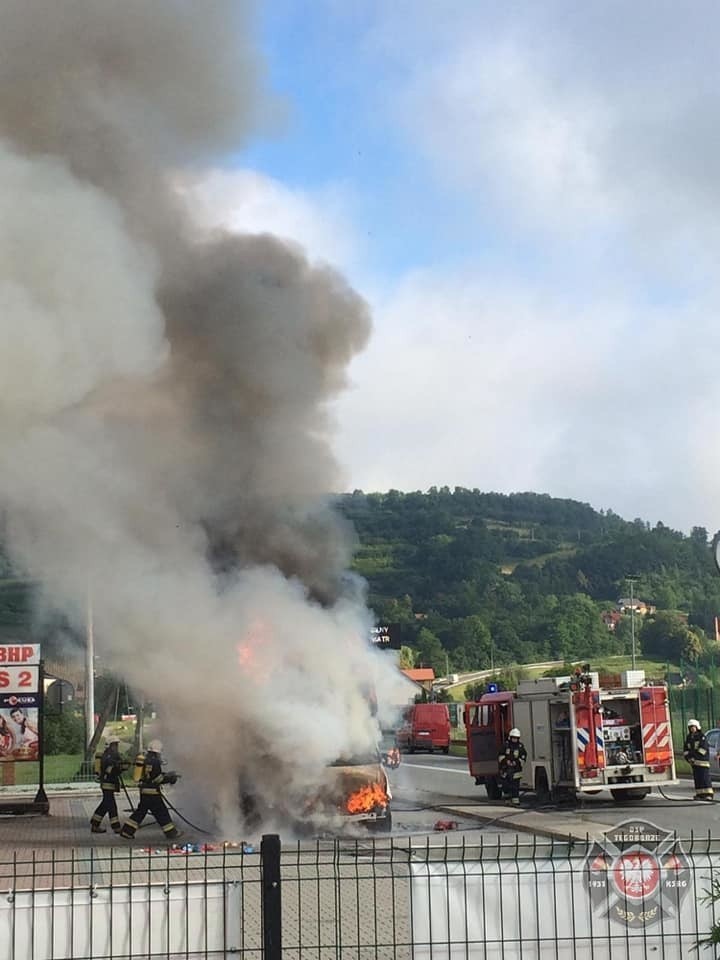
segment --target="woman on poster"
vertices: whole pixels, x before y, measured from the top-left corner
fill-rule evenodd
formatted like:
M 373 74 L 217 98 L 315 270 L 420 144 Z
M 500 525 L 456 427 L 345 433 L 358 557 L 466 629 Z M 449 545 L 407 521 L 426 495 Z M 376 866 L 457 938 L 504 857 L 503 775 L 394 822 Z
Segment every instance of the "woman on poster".
M 25 710 L 16 706 L 9 711 L 9 720 L 7 724 L 14 737 L 13 758 L 18 759 L 28 759 L 37 757 L 39 743 L 38 728 L 30 721 Z
M 15 737 L 5 718 L 0 716 L 0 761 L 13 758 L 13 754 L 15 747 Z

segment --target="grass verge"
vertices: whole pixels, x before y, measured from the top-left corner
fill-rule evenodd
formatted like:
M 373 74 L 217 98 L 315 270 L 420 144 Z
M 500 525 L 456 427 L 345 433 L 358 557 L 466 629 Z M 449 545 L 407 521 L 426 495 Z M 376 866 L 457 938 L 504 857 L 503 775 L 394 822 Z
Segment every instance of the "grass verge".
M 44 764 L 44 780 L 46 784 L 58 784 L 74 782 L 78 777 L 82 761 L 82 755 L 78 753 L 69 755 L 54 755 L 45 757 Z M 37 761 L 25 761 L 23 762 L 14 762 L 14 784 L 19 785 L 30 785 L 38 783 L 39 773 L 39 765 Z M 10 764 L 2 763 L 0 767 L 3 784 L 7 784 Z

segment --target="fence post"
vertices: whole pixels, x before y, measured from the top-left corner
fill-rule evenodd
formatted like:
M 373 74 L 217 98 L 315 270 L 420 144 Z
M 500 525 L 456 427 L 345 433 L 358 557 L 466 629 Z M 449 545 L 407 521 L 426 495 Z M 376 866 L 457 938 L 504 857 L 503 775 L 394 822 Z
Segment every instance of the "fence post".
M 262 896 L 262 905 L 261 909 L 263 929 L 263 960 L 281 960 L 282 950 L 282 922 L 281 899 L 280 857 L 281 847 L 279 835 L 263 835 L 261 842 Z

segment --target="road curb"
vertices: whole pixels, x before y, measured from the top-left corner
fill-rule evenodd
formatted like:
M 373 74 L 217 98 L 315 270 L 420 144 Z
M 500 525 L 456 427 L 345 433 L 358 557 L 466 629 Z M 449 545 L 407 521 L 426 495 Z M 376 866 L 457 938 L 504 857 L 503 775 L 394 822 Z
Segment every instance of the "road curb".
M 609 824 L 583 820 L 581 826 L 568 821 L 563 821 L 555 826 L 549 824 L 543 814 L 532 810 L 509 811 L 505 805 L 489 807 L 487 814 L 478 812 L 476 808 L 443 805 L 432 807 L 437 811 L 459 817 L 476 820 L 487 825 L 502 824 L 505 828 L 532 835 L 565 842 L 584 842 L 603 837 L 609 829 Z

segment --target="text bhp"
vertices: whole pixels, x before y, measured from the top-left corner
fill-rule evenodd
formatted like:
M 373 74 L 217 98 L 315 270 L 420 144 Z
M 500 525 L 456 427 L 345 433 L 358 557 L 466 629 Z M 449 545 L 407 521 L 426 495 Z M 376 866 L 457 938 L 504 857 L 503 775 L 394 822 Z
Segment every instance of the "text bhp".
M 33 659 L 36 649 L 32 646 L 0 646 L 0 663 L 25 663 Z

